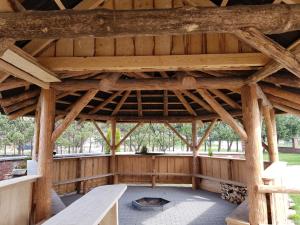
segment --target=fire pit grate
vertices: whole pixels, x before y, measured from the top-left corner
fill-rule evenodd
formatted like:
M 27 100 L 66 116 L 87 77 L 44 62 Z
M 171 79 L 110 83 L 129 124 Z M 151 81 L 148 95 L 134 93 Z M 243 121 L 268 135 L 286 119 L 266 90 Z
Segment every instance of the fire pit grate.
M 170 201 L 167 200 L 162 198 L 149 197 L 145 197 L 143 198 L 142 198 L 132 201 L 132 206 L 137 209 L 142 210 L 162 210 L 166 209 L 170 202 Z

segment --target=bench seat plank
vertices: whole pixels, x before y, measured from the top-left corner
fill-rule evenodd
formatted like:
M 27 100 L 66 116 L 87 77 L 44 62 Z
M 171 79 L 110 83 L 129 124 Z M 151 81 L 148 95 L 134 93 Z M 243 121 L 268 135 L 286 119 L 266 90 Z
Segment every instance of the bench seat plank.
M 46 221 L 43 225 L 96 225 L 100 224 L 103 219 L 106 215 L 117 203 L 119 199 L 123 194 L 126 190 L 127 186 L 123 184 L 117 185 L 108 185 L 95 188 L 79 199 L 73 203 L 65 209 L 53 217 Z

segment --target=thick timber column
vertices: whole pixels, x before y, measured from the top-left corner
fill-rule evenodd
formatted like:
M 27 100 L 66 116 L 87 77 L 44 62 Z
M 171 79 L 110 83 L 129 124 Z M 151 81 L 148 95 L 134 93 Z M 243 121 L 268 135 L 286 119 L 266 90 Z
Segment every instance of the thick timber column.
M 197 162 L 198 159 L 197 158 L 198 153 L 197 148 L 197 127 L 195 119 L 192 123 L 192 145 L 191 145 L 193 153 L 192 166 L 192 174 L 193 172 L 192 181 L 192 188 L 195 190 L 197 187 L 196 179 L 195 174 L 197 174 L 198 163 Z
M 247 183 L 249 206 L 249 219 L 251 225 L 266 224 L 268 223 L 267 216 L 267 210 L 266 199 L 265 195 L 258 192 L 256 186 L 262 184 L 263 184 L 261 176 L 263 169 L 263 162 L 261 140 L 261 132 L 260 115 L 257 95 L 256 90 L 256 85 L 244 85 L 241 90 L 242 102 L 242 106 L 244 125 L 248 137 L 246 143 L 245 155 L 246 157 L 246 166 L 248 177 Z
M 40 117 L 41 113 L 40 106 L 40 101 L 39 101 L 36 108 L 35 118 L 34 133 L 34 140 L 32 154 L 32 160 L 33 160 L 37 161 L 38 157 L 39 144 L 40 128 Z
M 35 197 L 36 208 L 35 217 L 35 221 L 38 222 L 51 216 L 51 199 L 52 177 L 53 149 L 54 145 L 51 140 L 51 138 L 54 126 L 55 112 L 55 93 L 53 89 L 44 90 L 44 88 L 41 92 L 40 101 L 41 106 L 40 123 L 39 147 L 38 160 L 38 175 L 42 176 L 38 180 L 35 192 L 34 191 Z
M 113 177 L 113 182 L 114 184 L 118 183 L 118 176 L 114 173 L 116 173 L 116 120 L 112 120 L 111 123 L 111 161 L 110 166 L 111 164 L 111 170 L 110 172 L 114 174 Z
M 275 113 L 273 108 L 265 107 L 263 109 L 264 118 L 265 118 L 266 129 L 268 144 L 269 151 L 270 161 L 273 162 L 279 161 L 278 147 L 277 142 L 277 133 L 276 124 Z

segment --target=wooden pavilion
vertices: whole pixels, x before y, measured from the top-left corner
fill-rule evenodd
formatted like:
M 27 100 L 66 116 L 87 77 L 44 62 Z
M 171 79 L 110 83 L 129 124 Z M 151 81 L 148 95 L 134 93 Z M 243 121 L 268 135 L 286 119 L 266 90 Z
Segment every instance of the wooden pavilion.
M 270 183 L 264 184 L 262 177 L 264 168 L 262 156 L 261 123 L 263 117 L 266 123 L 270 159 L 276 169 L 278 154 L 275 114 L 282 113 L 300 114 L 300 40 L 300 4 L 299 0 L 184 0 L 10 0 L 1 0 L 0 5 L 0 32 L 1 42 L 0 71 L 1 111 L 12 120 L 22 116 L 35 116 L 35 142 L 33 158 L 38 161 L 38 178 L 34 193 L 36 223 L 50 216 L 50 191 L 52 187 L 53 161 L 52 153 L 55 141 L 74 120 L 101 122 L 110 121 L 114 138 L 117 123 L 125 122 L 138 123 L 118 144 L 112 139 L 108 170 L 112 183 L 118 183 L 115 149 L 142 123 L 149 122 L 165 123 L 182 139 L 187 142 L 170 124 L 175 123 L 192 123 L 192 143 L 186 143 L 192 147 L 191 174 L 193 188 L 197 188 L 201 176 L 197 176 L 199 170 L 198 149 L 207 137 L 216 121 L 220 119 L 232 127 L 245 143 L 249 215 L 250 224 L 267 224 L 269 210 L 267 206 L 270 199 L 269 193 L 286 191 L 283 187 Z M 211 123 L 201 140 L 197 142 L 197 126 L 207 122 Z M 101 135 L 105 138 L 101 129 L 97 127 Z M 277 203 L 277 211 L 281 210 Z

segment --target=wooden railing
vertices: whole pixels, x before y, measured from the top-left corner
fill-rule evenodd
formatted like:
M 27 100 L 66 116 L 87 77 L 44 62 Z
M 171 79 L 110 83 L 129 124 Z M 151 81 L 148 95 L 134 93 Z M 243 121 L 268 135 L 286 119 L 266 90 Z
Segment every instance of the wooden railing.
M 33 183 L 40 177 L 32 175 L 31 176 L 27 176 L 0 181 L 0 225 L 27 225 L 31 223 L 32 217 L 32 195 Z
M 109 168 L 111 156 L 107 155 L 101 156 L 91 156 L 78 158 L 74 157 L 68 158 L 54 158 L 53 181 L 54 189 L 60 194 L 77 191 L 80 192 L 86 192 L 92 188 L 97 186 L 109 184 L 109 176 L 117 175 L 119 183 L 138 184 L 149 184 L 153 186 L 157 184 L 191 184 L 192 174 L 192 155 L 116 155 L 116 174 L 110 173 Z M 194 174 L 198 181 L 199 186 L 203 189 L 216 192 L 220 192 L 220 182 L 229 183 L 243 186 L 246 181 L 245 164 L 245 160 L 233 158 L 217 157 L 199 156 L 197 161 L 198 165 L 197 174 Z

